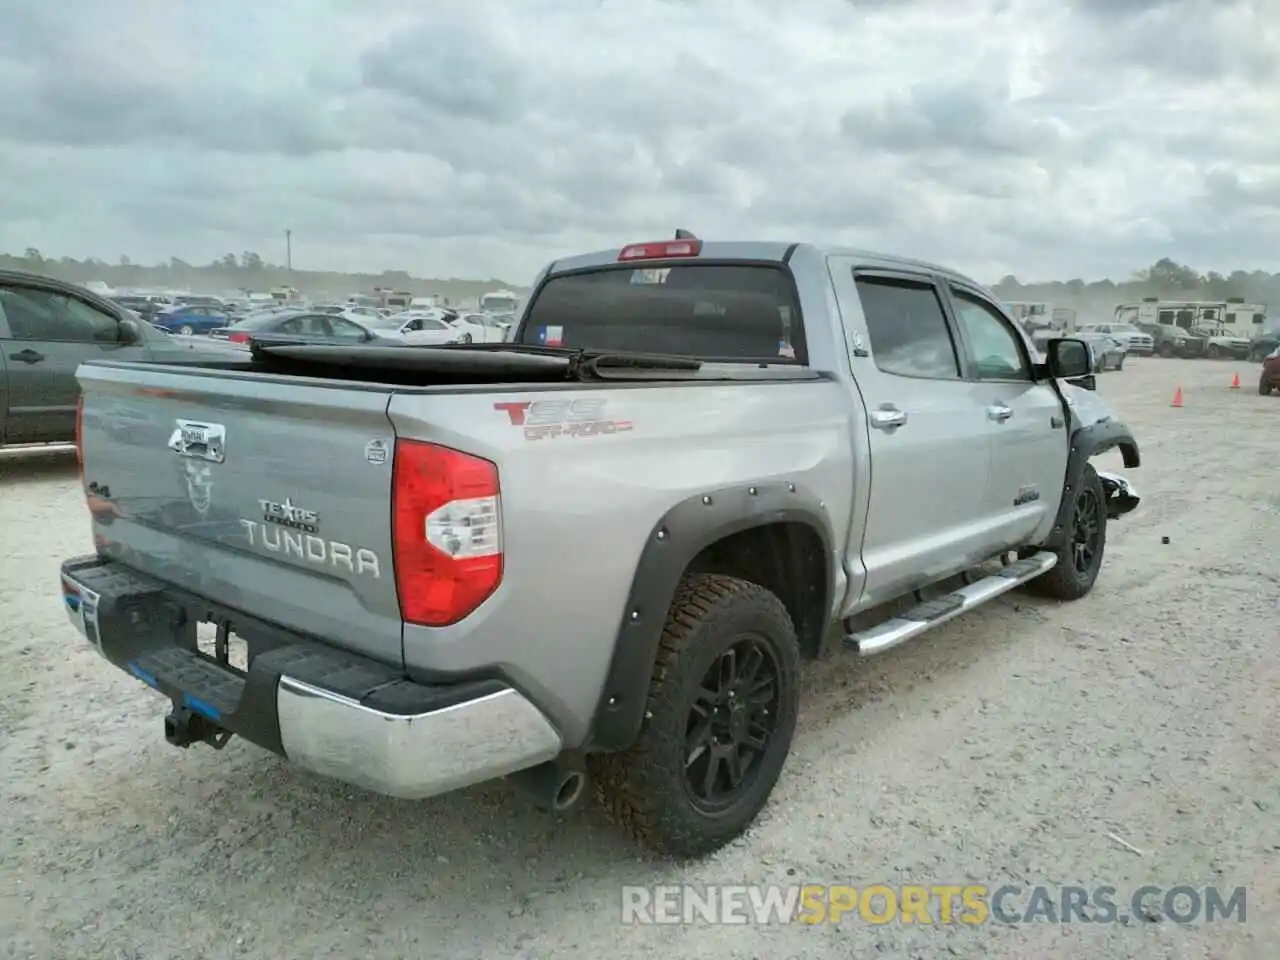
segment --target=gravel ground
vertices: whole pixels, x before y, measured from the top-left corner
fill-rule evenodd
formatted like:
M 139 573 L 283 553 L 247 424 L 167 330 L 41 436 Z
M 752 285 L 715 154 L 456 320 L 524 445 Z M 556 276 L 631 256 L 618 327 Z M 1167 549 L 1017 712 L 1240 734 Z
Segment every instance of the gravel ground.
M 1148 359 L 1099 380 L 1138 434 L 1146 464 L 1131 475 L 1146 499 L 1138 512 L 1112 526 L 1106 568 L 1090 598 L 1066 607 L 1014 594 L 875 660 L 842 655 L 812 668 L 794 750 L 768 811 L 748 837 L 702 864 L 681 868 L 642 859 L 592 807 L 563 824 L 544 818 L 499 783 L 418 804 L 382 799 L 307 775 L 239 740 L 222 752 L 173 750 L 161 738 L 166 702 L 102 662 L 78 641 L 61 610 L 55 579 L 60 558 L 89 549 L 87 515 L 76 487 L 74 457 L 63 451 L 0 455 L 0 769 L 0 958 L 404 957 L 681 957 L 1266 958 L 1280 941 L 1280 736 L 1277 732 L 1280 497 L 1275 479 L 1280 399 L 1255 392 L 1257 365 Z M 1124 896 L 1142 884 L 1248 886 L 1248 922 L 1176 927 L 1167 921 L 1101 925 L 876 926 L 855 918 L 825 926 L 625 926 L 620 923 L 622 884 L 851 883 L 1111 884 Z M 1185 389 L 1185 408 L 1170 408 L 1176 385 Z M 1244 389 L 1227 389 L 1236 370 Z

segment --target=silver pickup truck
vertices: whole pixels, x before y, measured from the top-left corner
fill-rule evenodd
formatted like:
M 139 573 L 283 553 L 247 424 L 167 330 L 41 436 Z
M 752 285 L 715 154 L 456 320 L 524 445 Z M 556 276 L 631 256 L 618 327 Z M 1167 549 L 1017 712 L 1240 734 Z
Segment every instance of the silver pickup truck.
M 97 554 L 64 562 L 61 593 L 73 624 L 106 659 L 173 701 L 164 729 L 170 743 L 222 745 L 235 733 L 312 771 L 404 799 L 424 797 L 509 775 L 554 810 L 575 806 L 589 783 L 638 841 L 675 856 L 703 855 L 743 833 L 766 803 L 789 752 L 799 706 L 798 662 L 842 645 L 867 656 L 886 650 L 1021 585 L 1066 601 L 1088 594 L 1102 565 L 1107 523 L 1139 502 L 1125 478 L 1096 471 L 1089 458 L 1118 446 L 1127 468 L 1140 464 L 1135 438 L 1088 386 L 1089 352 L 1080 340 L 1056 339 L 1041 359 L 987 290 L 950 270 L 917 261 L 801 243 L 709 242 L 679 237 L 555 261 L 541 274 L 510 342 L 470 347 L 380 348 L 257 342 L 248 368 L 180 368 L 102 360 L 81 366 L 80 458 Z

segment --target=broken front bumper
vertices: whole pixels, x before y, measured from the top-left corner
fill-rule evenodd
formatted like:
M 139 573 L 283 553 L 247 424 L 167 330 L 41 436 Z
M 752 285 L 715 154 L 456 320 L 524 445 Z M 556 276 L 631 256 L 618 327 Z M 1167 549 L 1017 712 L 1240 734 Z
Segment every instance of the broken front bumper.
M 390 796 L 419 799 L 499 777 L 556 757 L 563 747 L 560 735 L 543 713 L 516 689 L 495 678 L 436 685 L 413 683 L 400 671 L 182 593 L 119 564 L 94 556 L 65 561 L 61 573 L 63 600 L 72 624 L 98 653 L 217 729 L 238 734 L 306 769 Z M 248 670 L 242 673 L 199 652 L 196 639 L 197 622 L 232 622 L 250 636 Z
M 1098 471 L 1098 475 L 1102 483 L 1106 498 L 1107 515 L 1109 519 L 1115 519 L 1134 510 L 1140 503 L 1141 498 L 1130 481 L 1120 475 Z

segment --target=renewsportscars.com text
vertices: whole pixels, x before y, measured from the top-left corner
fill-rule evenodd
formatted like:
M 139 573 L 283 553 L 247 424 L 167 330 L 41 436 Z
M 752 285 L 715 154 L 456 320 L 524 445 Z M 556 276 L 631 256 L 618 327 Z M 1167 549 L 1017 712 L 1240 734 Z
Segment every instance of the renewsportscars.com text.
M 845 922 L 919 924 L 1127 923 L 1132 920 L 1165 920 L 1178 924 L 1246 922 L 1247 896 L 1245 887 L 1141 886 L 1122 894 L 1115 886 L 1035 886 L 960 884 L 897 885 L 875 884 L 864 886 L 810 885 L 711 885 L 627 886 L 622 891 L 622 923 L 627 924 L 824 924 Z

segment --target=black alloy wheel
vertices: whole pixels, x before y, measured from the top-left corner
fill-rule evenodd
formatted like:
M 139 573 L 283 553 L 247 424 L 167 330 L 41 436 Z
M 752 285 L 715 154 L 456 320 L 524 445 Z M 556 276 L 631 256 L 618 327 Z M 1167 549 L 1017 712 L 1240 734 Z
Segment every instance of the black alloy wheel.
M 1081 577 L 1087 576 L 1093 572 L 1102 537 L 1102 523 L 1103 505 L 1092 486 L 1085 486 L 1080 491 L 1075 504 L 1073 514 L 1073 530 L 1071 543 L 1073 564 L 1076 574 Z
M 1076 485 L 1063 492 L 1070 498 L 1070 513 L 1064 517 L 1060 536 L 1050 549 L 1057 555 L 1057 563 L 1046 573 L 1028 582 L 1025 587 L 1031 592 L 1057 600 L 1070 601 L 1080 599 L 1091 591 L 1101 570 L 1105 549 L 1107 522 L 1107 492 L 1093 465 L 1086 462 Z M 1033 554 L 1044 548 L 1032 547 L 1020 552 L 1020 556 Z
M 686 748 L 685 785 L 696 806 L 711 814 L 737 803 L 751 785 L 778 721 L 779 666 L 770 646 L 760 638 L 745 635 L 738 639 L 712 663 L 695 695 L 686 724 Z

